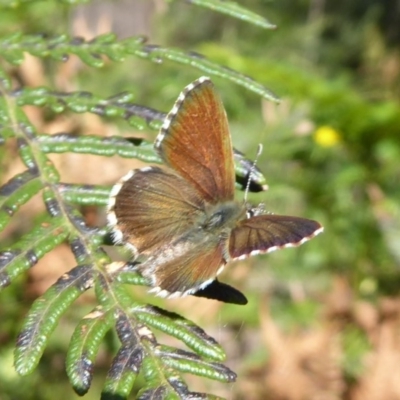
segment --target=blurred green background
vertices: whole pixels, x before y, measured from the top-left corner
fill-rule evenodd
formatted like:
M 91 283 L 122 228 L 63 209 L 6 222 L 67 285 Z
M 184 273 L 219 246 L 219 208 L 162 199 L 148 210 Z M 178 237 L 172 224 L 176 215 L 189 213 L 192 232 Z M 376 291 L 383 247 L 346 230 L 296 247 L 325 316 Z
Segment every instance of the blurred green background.
M 400 384 L 385 380 L 400 371 L 400 351 L 396 348 L 399 328 L 400 247 L 400 4 L 394 0 L 354 0 L 350 2 L 322 0 L 278 1 L 250 0 L 244 5 L 278 25 L 278 30 L 268 31 L 182 2 L 140 1 L 94 2 L 88 5 L 75 7 L 53 2 L 27 2 L 18 7 L 1 10 L 0 34 L 15 32 L 58 34 L 68 32 L 90 37 L 105 31 L 114 30 L 122 37 L 143 33 L 149 37 L 149 42 L 201 53 L 213 60 L 245 74 L 266 85 L 282 98 L 280 106 L 269 103 L 223 79 L 213 79 L 222 97 L 228 114 L 234 146 L 253 160 L 260 142 L 264 149 L 258 163 L 269 184 L 268 192 L 250 195 L 250 202 L 264 202 L 268 211 L 316 219 L 324 225 L 326 232 L 301 247 L 258 257 L 229 267 L 222 279 L 240 288 L 251 302 L 244 307 L 206 303 L 210 310 L 196 317 L 196 308 L 173 306 L 187 318 L 195 320 L 227 348 L 227 364 L 239 374 L 238 383 L 230 386 L 219 384 L 211 389 L 231 399 L 312 399 L 316 392 L 323 399 L 400 399 Z M 137 103 L 165 111 L 169 109 L 184 86 L 201 75 L 197 70 L 172 64 L 155 65 L 146 61 L 130 58 L 120 64 L 110 63 L 99 71 L 82 66 L 69 73 L 61 73 L 58 63 L 46 60 L 41 66 L 46 85 L 56 88 L 91 91 L 105 97 L 126 90 L 133 90 Z M 30 283 L 29 278 L 0 293 L 0 400 L 29 399 L 75 398 L 62 369 L 69 335 L 83 310 L 73 310 L 62 328 L 53 335 L 54 339 L 36 373 L 30 377 L 18 378 L 11 368 L 13 343 L 18 327 L 32 299 L 25 294 Z M 107 351 L 112 351 L 114 338 L 110 337 L 89 398 L 98 398 L 102 376 L 107 368 Z M 13 73 L 25 86 L 24 74 L 15 68 Z M 148 296 L 146 300 L 170 308 L 169 304 Z M 116 129 L 130 130 L 123 122 L 118 122 Z M 60 83 L 60 76 L 69 80 L 70 86 Z M 382 358 L 389 348 L 393 358 Z M 202 383 L 193 379 L 193 384 L 203 390 Z M 376 397 L 372 388 L 383 387 Z M 292 381 L 293 392 L 284 385 Z M 383 343 L 384 333 L 392 339 Z M 148 132 L 148 138 L 154 138 L 155 132 Z

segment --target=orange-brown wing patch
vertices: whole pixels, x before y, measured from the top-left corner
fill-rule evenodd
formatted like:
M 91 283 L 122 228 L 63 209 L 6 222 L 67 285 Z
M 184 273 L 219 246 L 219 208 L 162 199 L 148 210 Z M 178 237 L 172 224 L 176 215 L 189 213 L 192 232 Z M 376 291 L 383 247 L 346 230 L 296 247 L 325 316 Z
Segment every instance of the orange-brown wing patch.
M 227 118 L 222 102 L 214 87 L 213 83 L 207 78 L 203 77 L 186 87 L 180 95 L 173 108 L 166 118 L 155 143 L 155 147 L 166 164 L 176 171 L 197 190 L 206 201 L 214 204 L 221 201 L 234 199 L 234 168 L 233 153 Z
M 202 200 L 198 197 L 198 193 L 179 176 L 170 170 L 166 170 L 156 167 L 145 167 L 145 168 L 132 171 L 116 185 L 110 198 L 108 218 L 111 226 L 113 227 L 116 241 L 125 243 L 137 254 L 150 254 L 165 244 L 183 235 L 194 227 L 201 219 L 204 214 Z

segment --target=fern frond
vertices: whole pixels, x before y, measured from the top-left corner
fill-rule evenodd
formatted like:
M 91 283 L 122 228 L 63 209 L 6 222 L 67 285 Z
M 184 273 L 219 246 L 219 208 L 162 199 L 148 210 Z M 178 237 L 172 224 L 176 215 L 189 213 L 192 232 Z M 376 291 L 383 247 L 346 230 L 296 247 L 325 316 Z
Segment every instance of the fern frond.
M 189 53 L 179 50 L 146 43 L 145 39 L 141 36 L 118 40 L 114 34 L 106 34 L 98 36 L 88 42 L 82 38 L 63 35 L 47 38 L 42 35 L 24 35 L 20 33 L 13 33 L 0 40 L 0 55 L 12 64 L 19 65 L 23 62 L 25 52 L 41 58 L 50 57 L 58 61 L 64 61 L 68 58 L 68 54 L 73 54 L 77 56 L 87 65 L 98 68 L 104 65 L 103 56 L 107 56 L 110 60 L 118 62 L 124 61 L 127 55 L 131 55 L 157 63 L 167 60 L 180 64 L 191 66 L 207 74 L 224 78 L 245 88 L 270 101 L 279 102 L 279 98 L 269 89 L 247 76 L 209 60 L 202 55 L 194 52 Z
M 104 206 L 108 200 L 110 187 L 100 185 L 82 185 L 62 182 L 59 173 L 48 154 L 61 153 L 89 154 L 101 157 L 117 156 L 161 164 L 161 159 L 155 152 L 152 144 L 142 139 L 121 137 L 77 136 L 67 132 L 51 135 L 38 131 L 26 114 L 23 106 L 46 107 L 54 112 L 91 113 L 104 117 L 122 120 L 139 129 L 159 129 L 166 113 L 133 102 L 134 94 L 126 91 L 106 98 L 84 91 L 65 93 L 44 87 L 15 88 L 4 64 L 21 65 L 25 52 L 42 59 L 49 58 L 64 62 L 72 53 L 90 67 L 98 68 L 103 66 L 106 58 L 114 62 L 121 62 L 132 56 L 157 63 L 171 61 L 179 65 L 186 65 L 213 76 L 219 76 L 246 88 L 261 97 L 276 102 L 280 101 L 268 88 L 246 76 L 210 60 L 199 54 L 150 44 L 141 36 L 120 40 L 113 34 L 106 34 L 88 40 L 68 35 L 49 36 L 18 32 L 0 37 L 0 56 L 6 61 L 0 67 L 0 145 L 16 142 L 18 154 L 24 165 L 24 171 L 14 176 L 0 188 L 0 232 L 4 232 L 23 205 L 38 195 L 45 206 L 45 212 L 32 220 L 32 226 L 10 245 L 0 250 L 0 288 L 7 286 L 60 244 L 67 244 L 75 258 L 76 266 L 64 275 L 33 303 L 18 337 L 15 353 L 15 367 L 21 375 L 29 374 L 37 366 L 52 334 L 63 316 L 78 298 L 91 288 L 94 292 L 97 306 L 77 324 L 71 339 L 66 362 L 67 374 L 76 392 L 82 395 L 89 390 L 93 376 L 93 367 L 102 342 L 108 331 L 115 330 L 121 345 L 112 359 L 101 398 L 127 399 L 139 372 L 145 377 L 145 383 L 138 395 L 139 399 L 160 399 L 215 398 L 210 394 L 190 392 L 182 377 L 183 372 L 224 382 L 233 382 L 237 375 L 221 363 L 226 358 L 222 347 L 193 322 L 157 307 L 139 303 L 126 284 L 146 286 L 149 282 L 137 272 L 135 263 L 111 261 L 104 248 L 109 238 L 108 227 L 90 227 L 86 223 L 79 206 L 84 205 Z M 191 3 L 249 22 L 263 28 L 274 28 L 267 20 L 234 3 L 217 0 L 196 0 Z M 235 149 L 235 163 L 237 182 L 242 185 L 251 177 L 250 190 L 261 191 L 265 184 L 265 177 L 243 154 Z M 179 340 L 187 349 L 172 348 L 158 342 L 153 330 L 162 332 Z M 0 8 L 25 4 L 23 0 L 3 0 Z M 74 3 L 78 0 L 64 0 L 65 3 Z
M 121 157 L 135 159 L 151 163 L 161 164 L 162 160 L 154 150 L 153 144 L 148 142 L 143 139 L 134 139 L 124 138 L 117 136 L 105 137 L 100 137 L 93 135 L 78 136 L 65 133 L 50 135 L 40 135 L 37 137 L 43 152 L 48 153 L 64 153 L 69 152 L 102 156 L 112 156 L 117 155 Z M 238 183 L 245 182 L 250 178 L 252 186 L 250 186 L 250 191 L 261 191 L 266 183 L 265 178 L 260 170 L 255 167 L 251 161 L 244 157 L 242 153 L 234 148 L 235 166 L 235 170 Z
M 15 353 L 15 367 L 20 374 L 25 375 L 31 372 L 36 367 L 45 348 L 50 335 L 54 330 L 63 314 L 82 293 L 91 287 L 93 278 L 93 267 L 81 265 L 64 275 L 43 295 L 35 301 L 28 314 L 18 337 Z

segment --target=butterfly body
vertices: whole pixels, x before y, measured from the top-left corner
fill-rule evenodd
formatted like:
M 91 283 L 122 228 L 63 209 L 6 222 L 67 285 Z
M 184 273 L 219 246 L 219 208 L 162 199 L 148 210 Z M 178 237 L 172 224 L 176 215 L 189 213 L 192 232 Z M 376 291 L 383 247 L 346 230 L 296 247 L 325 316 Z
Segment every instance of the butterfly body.
M 230 201 L 219 204 L 207 207 L 205 223 L 204 222 L 203 228 L 210 231 L 214 230 L 223 229 L 233 229 L 236 224 L 238 220 L 244 218 L 246 214 L 246 211 L 242 204 L 234 201 Z
M 111 193 L 108 208 L 108 219 L 114 233 L 114 240 L 128 246 L 136 258 L 142 259 L 139 269 L 149 280 L 154 292 L 165 297 L 175 297 L 195 293 L 211 284 L 229 261 L 300 244 L 321 232 L 322 228 L 317 222 L 303 218 L 265 214 L 262 207 L 255 208 L 234 200 L 235 180 L 233 154 L 227 119 L 222 103 L 209 78 L 201 78 L 185 88 L 165 120 L 155 143 L 155 149 L 166 164 L 166 168 L 150 167 L 133 170 L 116 184 Z

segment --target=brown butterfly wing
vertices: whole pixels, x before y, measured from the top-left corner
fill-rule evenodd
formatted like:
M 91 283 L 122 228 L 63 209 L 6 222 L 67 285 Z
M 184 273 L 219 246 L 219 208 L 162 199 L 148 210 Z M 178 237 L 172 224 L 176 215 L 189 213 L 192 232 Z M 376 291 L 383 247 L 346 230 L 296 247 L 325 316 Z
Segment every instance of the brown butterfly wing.
M 155 143 L 155 147 L 165 163 L 176 171 L 199 192 L 203 199 L 212 204 L 222 201 L 234 199 L 234 166 L 232 146 L 226 114 L 221 100 L 215 90 L 212 82 L 204 76 L 186 87 L 179 97 L 171 111 L 166 118 Z
M 165 246 L 159 249 L 157 253 L 141 264 L 138 267 L 142 274 L 150 280 L 153 287 L 152 291 L 163 297 L 176 297 L 194 293 L 210 284 L 222 270 L 222 268 L 226 263 L 223 256 L 224 252 L 225 240 L 221 240 L 216 236 L 208 237 L 194 230 L 192 233 Z
M 126 244 L 136 254 L 151 254 L 164 244 L 170 242 L 183 235 L 194 227 L 195 223 L 199 221 L 204 214 L 203 203 L 195 190 L 184 182 L 183 178 L 171 171 L 155 167 L 146 167 L 141 169 L 133 170 L 114 186 L 110 198 L 108 214 L 109 225 L 113 228 L 116 241 Z
M 238 226 L 233 229 L 230 236 L 229 245 L 229 254 L 233 259 L 242 258 L 252 255 L 270 252 L 281 248 L 298 246 L 320 233 L 323 229 L 319 223 L 312 220 L 296 217 L 276 215 L 259 215 L 239 222 Z

